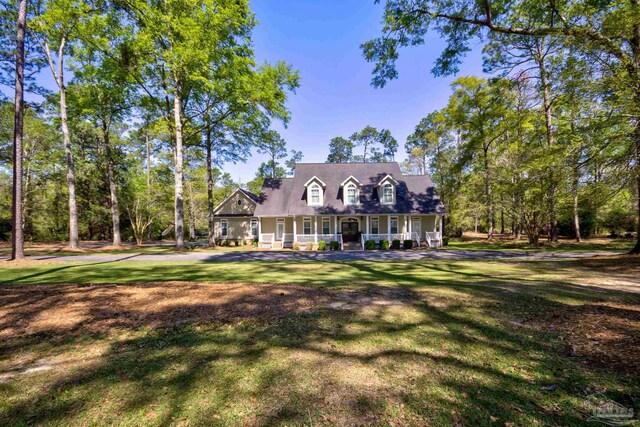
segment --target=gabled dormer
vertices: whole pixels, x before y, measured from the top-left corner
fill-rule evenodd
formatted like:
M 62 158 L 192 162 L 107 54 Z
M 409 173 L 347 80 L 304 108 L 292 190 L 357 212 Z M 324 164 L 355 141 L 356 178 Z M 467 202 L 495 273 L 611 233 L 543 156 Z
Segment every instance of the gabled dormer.
M 312 176 L 304 185 L 306 189 L 307 199 L 307 204 L 310 206 L 319 206 L 323 205 L 324 191 L 326 184 L 316 176 Z
M 361 184 L 354 176 L 350 176 L 339 185 L 342 189 L 343 199 L 343 203 L 346 205 L 358 205 L 360 201 L 360 190 Z
M 391 175 L 387 174 L 378 183 L 377 188 L 379 196 L 380 203 L 383 205 L 394 205 L 396 202 L 397 186 L 398 182 Z

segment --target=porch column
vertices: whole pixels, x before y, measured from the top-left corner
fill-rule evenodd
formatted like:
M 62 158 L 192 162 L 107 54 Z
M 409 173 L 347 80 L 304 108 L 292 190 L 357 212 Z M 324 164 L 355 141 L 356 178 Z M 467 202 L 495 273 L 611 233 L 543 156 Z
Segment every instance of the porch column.
M 391 239 L 391 232 L 390 228 L 391 222 L 391 216 L 389 215 L 387 215 L 387 240 L 390 241 Z
M 338 238 L 338 217 L 336 214 L 334 217 L 334 229 L 335 239 L 337 242 Z
M 410 215 L 408 215 L 408 228 L 409 238 L 412 239 L 412 216 Z
M 314 215 L 314 243 L 317 243 L 317 215 Z
M 367 239 L 370 232 L 370 222 L 369 215 L 366 215 L 366 224 L 365 235 L 365 239 Z
M 441 239 L 443 236 L 443 215 L 440 215 L 439 227 L 440 235 Z
M 435 219 L 434 217 L 434 223 L 433 232 L 436 232 L 437 230 L 438 220 L 437 222 L 438 217 L 437 214 Z
M 297 217 L 293 216 L 293 226 L 294 242 L 297 242 L 297 227 L 296 218 Z
M 258 219 L 258 240 L 260 243 L 261 239 L 261 222 L 262 218 L 260 216 Z

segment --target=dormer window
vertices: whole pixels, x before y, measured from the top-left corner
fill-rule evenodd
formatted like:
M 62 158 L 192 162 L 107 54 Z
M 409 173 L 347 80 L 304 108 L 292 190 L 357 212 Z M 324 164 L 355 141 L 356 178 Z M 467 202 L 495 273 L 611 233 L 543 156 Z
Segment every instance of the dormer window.
M 351 183 L 346 186 L 346 204 L 349 205 L 354 205 L 358 204 L 358 193 L 356 185 L 352 183 Z
M 307 195 L 307 202 L 309 206 L 318 206 L 323 205 L 323 188 L 326 187 L 326 184 L 316 176 L 312 176 L 304 185 L 306 187 Z
M 391 205 L 395 204 L 396 193 L 396 189 L 398 182 L 392 176 L 387 174 L 378 182 L 378 192 L 381 204 L 386 205 Z
M 383 199 L 382 197 L 383 204 L 393 204 L 393 197 L 394 193 L 393 189 L 393 185 L 389 183 L 387 183 L 383 185 Z
M 317 184 L 312 184 L 310 187 L 310 195 L 309 204 L 312 205 L 320 205 L 321 203 L 321 189 L 319 185 Z

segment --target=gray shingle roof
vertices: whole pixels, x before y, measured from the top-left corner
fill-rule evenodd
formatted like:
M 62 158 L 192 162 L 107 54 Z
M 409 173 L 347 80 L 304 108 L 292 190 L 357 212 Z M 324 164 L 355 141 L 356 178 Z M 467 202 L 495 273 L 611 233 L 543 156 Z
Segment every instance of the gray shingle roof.
M 332 214 L 384 214 L 388 213 L 405 214 L 444 214 L 446 210 L 436 193 L 433 183 L 428 176 L 403 176 L 397 162 L 383 163 L 297 163 L 294 178 L 270 179 L 265 180 L 255 212 L 257 216 Z M 308 206 L 304 184 L 315 175 L 327 185 L 324 191 L 324 204 L 320 206 Z M 388 174 L 398 181 L 395 205 L 380 205 L 377 183 Z M 343 192 L 340 184 L 351 175 L 360 181 L 360 204 L 356 206 L 348 206 L 343 203 Z

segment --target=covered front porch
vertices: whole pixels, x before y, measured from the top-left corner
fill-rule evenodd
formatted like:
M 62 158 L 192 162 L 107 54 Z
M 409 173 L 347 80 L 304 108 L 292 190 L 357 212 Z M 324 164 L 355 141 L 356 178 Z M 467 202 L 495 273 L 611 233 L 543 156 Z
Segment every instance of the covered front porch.
M 418 245 L 425 244 L 430 247 L 437 247 L 442 245 L 442 215 L 410 215 L 387 214 L 383 215 L 320 215 L 277 217 L 259 217 L 259 247 L 276 248 L 292 248 L 294 243 L 307 244 L 316 244 L 321 241 L 329 242 L 334 241 L 339 242 L 342 247 L 364 249 L 364 243 L 368 240 L 374 240 L 377 244 L 382 240 L 412 240 Z

